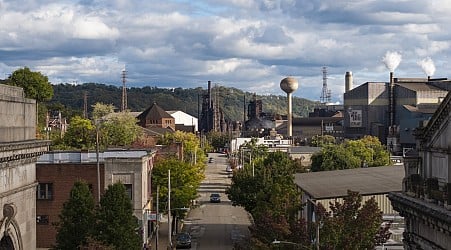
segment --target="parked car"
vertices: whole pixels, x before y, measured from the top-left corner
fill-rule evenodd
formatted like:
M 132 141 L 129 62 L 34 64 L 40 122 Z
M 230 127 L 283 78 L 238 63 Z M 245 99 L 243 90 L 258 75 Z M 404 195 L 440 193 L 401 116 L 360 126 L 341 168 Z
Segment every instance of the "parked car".
M 210 157 L 208 162 L 211 163 L 215 162 L 214 161 L 214 159 Z
M 210 196 L 210 202 L 213 203 L 219 203 L 221 202 L 220 195 L 219 193 L 212 193 Z
M 233 171 L 233 170 L 230 165 L 227 165 L 226 170 L 227 173 L 232 173 Z
M 175 239 L 176 243 L 176 248 L 191 248 L 191 236 L 189 233 L 183 232 L 177 234 Z

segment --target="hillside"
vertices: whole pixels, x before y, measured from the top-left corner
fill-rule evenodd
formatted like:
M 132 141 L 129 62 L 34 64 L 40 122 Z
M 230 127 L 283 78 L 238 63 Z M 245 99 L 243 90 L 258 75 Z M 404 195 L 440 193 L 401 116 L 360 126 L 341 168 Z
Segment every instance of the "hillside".
M 208 90 L 200 88 L 181 89 L 183 88 L 167 89 L 147 86 L 140 88 L 127 88 L 128 100 L 128 108 L 132 111 L 143 111 L 155 102 L 165 110 L 180 110 L 196 117 L 198 116 L 198 99 L 202 102 L 201 95 Z M 91 106 L 97 102 L 112 104 L 117 108 L 121 108 L 121 102 L 122 88 L 110 85 L 91 83 L 86 83 L 80 85 L 62 84 L 54 85 L 54 96 L 48 105 L 52 107 L 65 107 L 66 110 L 71 110 L 81 114 L 83 109 L 84 98 L 84 94 L 87 93 L 87 100 L 88 112 L 91 112 Z M 248 103 L 253 97 L 253 93 L 245 92 L 235 88 L 229 88 L 221 86 L 212 88 L 213 96 L 218 96 L 218 101 L 224 108 L 225 117 L 232 120 L 243 120 L 244 94 L 246 98 L 246 108 Z M 269 113 L 286 114 L 286 96 L 266 95 L 264 96 L 257 96 L 257 99 L 261 99 L 263 103 L 263 111 Z M 306 99 L 293 97 L 293 113 L 295 117 L 308 116 L 308 112 L 312 111 L 315 103 Z

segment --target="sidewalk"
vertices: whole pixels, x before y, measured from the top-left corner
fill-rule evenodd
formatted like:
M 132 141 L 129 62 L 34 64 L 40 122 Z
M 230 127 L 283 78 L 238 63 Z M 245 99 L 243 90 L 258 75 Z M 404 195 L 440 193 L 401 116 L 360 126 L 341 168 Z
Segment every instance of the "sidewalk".
M 157 237 L 154 235 L 150 244 L 150 249 L 153 250 L 167 250 L 171 248 L 168 248 L 168 223 L 167 216 L 163 216 L 160 223 L 158 233 L 158 243 L 157 242 Z M 157 244 L 158 245 L 158 249 L 157 246 Z
M 167 250 L 171 248 L 169 248 L 168 235 L 168 229 L 169 231 L 168 225 L 168 221 L 167 216 L 163 216 L 161 219 L 158 232 L 158 249 L 157 247 L 157 243 L 155 235 L 153 237 L 150 244 L 150 248 L 148 249 L 155 250 Z M 181 227 L 181 223 L 179 223 L 179 227 Z M 172 240 L 173 240 L 175 236 L 172 236 Z M 180 232 L 181 228 L 179 228 L 178 232 L 179 230 Z M 173 249 L 175 249 L 175 246 L 173 246 Z

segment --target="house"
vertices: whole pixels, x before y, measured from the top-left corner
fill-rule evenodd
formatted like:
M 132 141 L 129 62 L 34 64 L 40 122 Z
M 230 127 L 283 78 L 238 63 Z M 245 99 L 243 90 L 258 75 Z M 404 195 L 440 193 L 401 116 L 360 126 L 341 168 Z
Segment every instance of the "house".
M 405 178 L 402 180 L 404 190 L 390 193 L 389 197 L 395 209 L 405 218 L 406 226 L 406 230 L 403 243 L 405 249 L 450 249 L 451 243 L 451 164 L 450 166 L 451 149 L 451 93 L 447 95 L 426 125 L 415 130 L 417 149 L 410 151 L 405 154 L 404 161 Z
M 137 116 L 138 122 L 138 123 L 141 127 L 148 128 L 162 128 L 166 129 L 167 128 L 173 130 L 171 131 L 175 131 L 175 121 L 174 117 L 173 117 L 165 111 L 159 106 L 155 103 L 152 103 L 154 104 Z
M 36 178 L 38 182 L 38 194 L 36 202 L 36 230 L 36 248 L 51 248 L 55 243 L 57 233 L 53 223 L 57 222 L 64 202 L 68 200 L 71 189 L 76 181 L 82 180 L 88 183 L 95 199 L 98 202 L 108 185 L 119 182 L 124 184 L 132 202 L 134 216 L 139 220 L 143 234 L 143 244 L 149 240 L 151 235 L 151 228 L 147 217 L 151 208 L 151 176 L 155 152 L 150 152 L 143 150 L 112 150 L 99 153 L 98 159 L 95 152 L 63 151 L 52 151 L 40 157 L 36 165 Z
M 177 109 L 176 111 L 167 111 L 168 114 L 172 116 L 175 120 L 176 131 L 177 130 L 188 132 L 195 133 L 198 131 L 198 120 L 197 118 Z
M 36 183 L 35 166 L 37 158 L 48 150 L 50 142 L 36 139 L 36 101 L 31 99 L 25 98 L 24 92 L 22 88 L 0 84 L 0 249 L 36 249 L 36 208 L 35 204 L 36 196 Z
M 374 197 L 380 208 L 383 213 L 383 217 L 388 220 L 395 220 L 398 226 L 403 224 L 403 220 L 393 208 L 387 196 L 390 192 L 403 190 L 401 183 L 404 176 L 404 171 L 402 166 L 384 166 L 380 167 L 362 168 L 304 173 L 295 174 L 295 182 L 299 189 L 302 193 L 301 198 L 302 203 L 306 204 L 306 208 L 302 211 L 301 217 L 305 218 L 308 222 L 313 222 L 315 215 L 315 207 L 317 203 L 322 204 L 329 211 L 329 203 L 336 201 L 343 202 L 343 197 L 347 196 L 348 190 L 357 191 L 362 197 L 362 203 Z M 402 230 L 392 228 L 392 239 L 399 242 L 402 235 Z

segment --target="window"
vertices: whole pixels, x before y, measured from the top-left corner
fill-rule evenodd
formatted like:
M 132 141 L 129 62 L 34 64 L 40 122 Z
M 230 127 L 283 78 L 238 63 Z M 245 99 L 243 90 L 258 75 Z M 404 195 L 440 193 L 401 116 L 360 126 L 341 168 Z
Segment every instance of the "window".
M 39 225 L 48 225 L 49 223 L 49 216 L 47 215 L 37 215 L 36 218 L 36 223 Z
M 49 200 L 53 199 L 53 184 L 51 183 L 39 183 L 37 187 L 37 195 L 36 195 L 38 200 Z
M 128 195 L 128 196 L 130 199 L 131 201 L 133 198 L 133 191 L 132 184 L 124 184 L 125 188 L 126 188 L 126 192 Z

